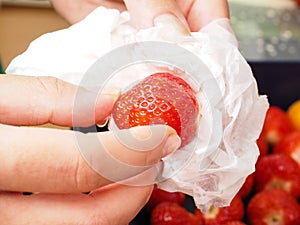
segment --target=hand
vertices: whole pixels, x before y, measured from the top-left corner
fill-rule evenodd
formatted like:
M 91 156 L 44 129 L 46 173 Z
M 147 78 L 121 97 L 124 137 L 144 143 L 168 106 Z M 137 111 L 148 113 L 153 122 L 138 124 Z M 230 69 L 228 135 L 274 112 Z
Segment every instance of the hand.
M 73 24 L 80 21 L 81 20 L 96 8 L 100 6 L 104 6 L 104 7 L 117 9 L 121 11 L 127 10 L 122 0 L 51 0 L 51 2 L 54 8 L 68 23 Z
M 119 224 L 126 224 L 134 217 L 147 201 L 151 193 L 152 185 L 136 186 L 127 186 L 103 176 L 92 168 L 82 156 L 82 150 L 78 144 L 78 138 L 93 137 L 100 141 L 110 154 L 128 165 L 151 165 L 160 161 L 160 158 L 176 149 L 166 146 L 169 142 L 178 141 L 178 137 L 173 129 L 164 126 L 166 131 L 165 135 L 153 150 L 145 153 L 133 151 L 120 144 L 113 132 L 101 132 L 88 135 L 68 130 L 34 127 L 28 127 L 48 123 L 64 126 L 88 126 L 96 123 L 100 123 L 109 115 L 116 96 L 115 92 L 100 94 L 94 108 L 92 93 L 54 78 L 0 75 L 0 144 L 0 220 L 8 224 Z M 99 161 L 107 171 L 115 170 L 117 174 L 125 175 L 119 179 L 125 179 L 133 174 L 126 174 L 119 165 L 109 165 L 104 161 Z M 73 103 L 77 94 L 81 94 L 83 98 L 76 99 L 81 111 L 74 122 Z M 148 127 L 138 127 L 137 137 L 147 137 Z M 24 197 L 20 192 L 37 192 L 40 193 Z M 95 118 L 86 117 L 95 109 Z M 146 171 L 155 177 L 155 170 Z M 91 148 L 96 147 L 91 143 L 87 142 Z M 89 195 L 80 193 L 92 191 Z M 98 147 L 97 152 L 104 150 Z M 144 173 L 138 170 L 136 174 Z
M 95 105 L 95 118 L 85 116 L 90 109 L 93 102 L 80 102 L 82 110 L 74 125 L 72 111 L 75 94 L 79 92 L 87 96 L 94 95 L 87 91 L 53 78 L 2 76 L 0 80 L 0 134 L 1 149 L 0 154 L 0 220 L 8 224 L 110 224 L 126 224 L 134 217 L 147 201 L 152 191 L 152 185 L 136 186 L 127 186 L 120 183 L 115 183 L 98 173 L 82 158 L 73 131 L 48 128 L 41 128 L 23 127 L 51 123 L 62 126 L 85 126 L 103 122 L 110 113 L 115 96 L 102 94 Z M 133 25 L 140 28 L 152 26 L 155 18 L 161 14 L 170 13 L 176 16 L 182 25 L 192 31 L 196 31 L 214 19 L 228 16 L 227 2 L 223 0 L 213 0 L 208 4 L 203 0 L 189 1 L 157 0 L 139 1 L 129 0 L 125 1 L 126 7 L 122 1 L 70 0 L 63 1 L 57 0 L 51 0 L 58 12 L 72 24 L 80 20 L 97 7 L 102 5 L 123 10 L 128 9 L 131 13 Z M 110 154 L 129 165 L 150 165 L 159 162 L 160 158 L 175 150 L 176 146 L 168 148 L 168 142 L 179 142 L 178 137 L 173 129 L 166 127 L 166 132 L 162 139 L 155 149 L 144 154 L 138 154 L 121 144 L 112 132 L 105 132 L 88 135 L 76 133 L 81 138 L 93 136 L 101 141 Z M 106 170 L 116 170 L 116 174 L 124 175 L 124 179 L 134 174 L 124 174 L 121 168 L 105 164 Z M 148 130 L 146 126 L 134 133 L 146 137 Z M 147 171 L 139 171 L 135 174 L 149 173 L 155 178 L 155 169 Z M 25 197 L 20 192 L 39 192 Z M 90 192 L 89 196 L 81 193 L 83 192 Z M 162 154 L 164 148 L 166 152 Z
M 163 0 L 159 1 L 153 0 L 144 1 L 134 0 L 124 0 L 125 3 L 132 17 L 133 21 L 138 28 L 143 28 L 152 26 L 154 19 L 158 16 L 163 14 L 170 13 L 176 16 L 179 20 L 188 30 L 193 31 L 198 31 L 207 24 L 215 19 L 222 18 L 229 18 L 229 13 L 228 4 L 226 0 L 213 0 L 209 1 L 205 0 Z M 144 10 L 148 8 L 155 8 L 155 10 Z
M 124 2 L 120 0 L 67 0 L 63 1 L 59 0 L 52 0 L 52 3 L 57 12 L 71 24 L 78 22 L 82 19 L 98 6 L 104 6 L 108 8 L 115 8 L 121 11 L 128 10 L 131 14 L 135 26 L 139 28 L 152 27 L 154 18 L 160 15 L 167 13 L 174 14 L 185 27 L 191 31 L 198 31 L 212 20 L 220 18 L 229 18 L 229 12 L 227 0 L 167 0 L 124 0 Z

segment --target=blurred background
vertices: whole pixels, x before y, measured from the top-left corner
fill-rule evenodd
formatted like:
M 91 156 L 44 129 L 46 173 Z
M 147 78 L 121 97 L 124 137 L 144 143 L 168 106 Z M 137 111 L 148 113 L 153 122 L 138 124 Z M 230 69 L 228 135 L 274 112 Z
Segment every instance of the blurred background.
M 257 79 L 260 92 L 269 96 L 270 103 L 285 108 L 292 102 L 300 98 L 300 4 L 298 0 L 229 0 L 232 27 L 238 39 L 240 51 L 252 67 L 254 75 Z M 68 24 L 56 14 L 48 0 L 0 0 L 1 5 L 0 14 L 0 25 L 1 29 L 0 42 L 0 53 L 1 65 L 0 69 L 4 70 L 12 59 L 26 49 L 30 42 L 42 34 L 60 29 L 66 28 Z

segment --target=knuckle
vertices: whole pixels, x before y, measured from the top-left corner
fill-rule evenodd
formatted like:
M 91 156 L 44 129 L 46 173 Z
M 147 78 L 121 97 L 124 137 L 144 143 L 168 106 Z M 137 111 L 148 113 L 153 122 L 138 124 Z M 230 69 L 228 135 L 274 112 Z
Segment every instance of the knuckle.
M 37 76 L 35 78 L 38 84 L 38 86 L 41 90 L 42 92 L 46 92 L 46 94 L 50 94 L 47 96 L 52 96 L 54 97 L 53 100 L 56 101 L 56 99 L 59 99 L 64 96 L 64 93 L 66 89 L 66 83 L 61 80 L 54 77 L 47 76 L 45 77 L 41 77 Z
M 95 172 L 89 167 L 83 158 L 79 155 L 76 161 L 74 171 L 74 182 L 76 189 L 80 192 L 88 192 L 97 188 L 98 188 L 98 182 L 99 178 Z

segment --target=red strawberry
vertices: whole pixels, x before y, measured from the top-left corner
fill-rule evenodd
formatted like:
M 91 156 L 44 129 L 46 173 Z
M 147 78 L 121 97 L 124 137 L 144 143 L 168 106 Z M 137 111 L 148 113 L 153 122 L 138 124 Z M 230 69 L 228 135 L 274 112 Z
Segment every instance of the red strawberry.
M 260 157 L 264 155 L 267 155 L 269 150 L 269 146 L 266 138 L 264 134 L 262 132 L 259 137 L 256 142 L 257 142 L 257 146 L 258 146 L 260 154 Z
M 287 115 L 285 111 L 284 111 L 280 108 L 275 106 L 271 106 L 268 110 L 266 116 L 262 132 L 265 137 L 267 141 L 270 145 L 274 145 L 280 141 L 286 134 L 290 132 L 294 129 L 292 124 L 291 121 Z
M 247 207 L 248 219 L 251 225 L 300 225 L 300 207 L 296 199 L 285 191 L 281 189 L 272 189 L 259 192 L 251 199 Z
M 289 156 L 284 154 L 272 154 L 261 157 L 258 161 L 256 165 L 255 180 L 256 190 L 260 191 L 273 188 L 281 188 L 285 190 L 290 193 L 297 198 L 300 197 L 300 168 L 296 161 Z
M 149 212 L 153 210 L 155 206 L 162 202 L 171 202 L 176 203 L 180 205 L 183 205 L 186 197 L 184 193 L 180 192 L 170 192 L 160 189 L 155 185 L 153 191 L 149 200 L 144 209 Z
M 241 198 L 246 198 L 251 192 L 254 185 L 254 173 L 253 173 L 249 175 L 246 179 L 243 185 L 239 191 L 238 194 Z
M 293 158 L 298 164 L 300 167 L 300 131 L 296 131 L 286 135 L 276 146 L 275 144 L 274 150 L 273 148 L 274 153 L 282 153 L 287 154 Z
M 203 213 L 201 213 L 204 221 L 205 225 L 222 225 L 226 222 L 234 220 L 242 220 L 244 216 L 244 204 L 241 199 L 238 195 L 233 198 L 233 199 L 230 204 L 230 206 L 217 208 L 217 207 L 212 206 L 207 212 Z
M 116 102 L 112 112 L 113 118 L 117 126 L 121 129 L 126 129 L 135 126 L 157 124 L 167 124 L 175 129 L 182 140 L 182 146 L 188 143 L 194 136 L 196 132 L 199 115 L 199 106 L 194 92 L 188 84 L 183 79 L 168 73 L 158 73 L 147 77 L 139 83 L 123 94 L 119 98 Z
M 169 202 L 162 202 L 155 207 L 151 214 L 151 225 L 202 225 L 202 218 L 194 215 L 188 212 L 186 209 L 179 205 L 175 203 Z
M 247 225 L 241 221 L 235 220 L 236 221 L 231 221 L 227 222 L 224 224 L 222 225 Z

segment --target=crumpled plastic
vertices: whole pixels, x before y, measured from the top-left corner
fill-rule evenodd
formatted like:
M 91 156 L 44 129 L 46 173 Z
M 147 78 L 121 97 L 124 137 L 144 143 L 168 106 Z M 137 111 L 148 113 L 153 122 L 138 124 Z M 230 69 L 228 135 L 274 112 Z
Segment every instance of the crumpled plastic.
M 256 81 L 248 64 L 238 50 L 237 43 L 228 19 L 218 19 L 207 25 L 198 32 L 194 32 L 187 36 L 181 32 L 176 32 L 169 36 L 167 41 L 189 50 L 203 62 L 211 73 L 217 85 L 218 97 L 213 106 L 205 95 L 206 91 L 210 92 L 211 98 L 215 98 L 213 86 L 200 84 L 200 88 L 197 93 L 197 97 L 201 105 L 201 117 L 197 134 L 191 143 L 164 159 L 164 166 L 158 186 L 168 191 L 180 191 L 193 197 L 198 208 L 204 211 L 208 210 L 211 205 L 218 207 L 229 205 L 231 201 L 243 184 L 247 176 L 255 171 L 255 165 L 259 152 L 256 141 L 260 133 L 268 106 L 267 97 L 259 95 Z M 33 41 L 25 52 L 18 56 L 11 62 L 6 71 L 9 74 L 37 76 L 53 76 L 74 84 L 79 85 L 82 78 L 87 70 L 102 56 L 118 46 L 134 42 L 166 39 L 167 25 L 159 23 L 149 29 L 135 30 L 128 22 L 130 18 L 128 12 L 120 12 L 116 10 L 99 7 L 80 22 L 66 29 L 45 34 Z M 140 70 L 141 77 L 130 76 L 119 78 L 111 83 L 121 88 L 133 81 L 153 72 L 161 70 L 161 67 L 144 65 L 133 67 L 132 70 Z M 175 68 L 164 68 L 171 71 Z

